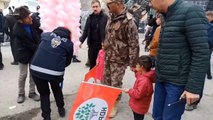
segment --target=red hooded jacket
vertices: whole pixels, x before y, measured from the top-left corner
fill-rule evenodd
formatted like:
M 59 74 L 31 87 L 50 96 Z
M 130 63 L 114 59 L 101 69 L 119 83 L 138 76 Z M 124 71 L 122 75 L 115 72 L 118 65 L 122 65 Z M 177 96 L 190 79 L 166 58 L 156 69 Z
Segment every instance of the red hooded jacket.
M 139 114 L 143 114 L 147 113 L 149 108 L 152 97 L 153 91 L 153 82 L 155 79 L 154 70 L 152 70 L 148 72 L 144 74 L 142 74 L 136 73 L 136 80 L 133 88 L 129 90 L 129 97 L 130 95 L 129 105 L 134 112 Z

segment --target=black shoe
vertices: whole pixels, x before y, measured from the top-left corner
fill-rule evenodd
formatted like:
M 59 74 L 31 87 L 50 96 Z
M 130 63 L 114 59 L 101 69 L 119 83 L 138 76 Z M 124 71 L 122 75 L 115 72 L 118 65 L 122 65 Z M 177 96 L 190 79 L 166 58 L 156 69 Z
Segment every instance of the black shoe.
M 85 65 L 86 67 L 90 67 L 90 64 L 88 60 L 87 63 Z
M 73 58 L 72 62 L 80 62 L 82 61 L 78 60 L 76 55 L 74 55 Z
M 76 55 L 73 55 L 73 59 L 72 62 L 80 62 L 82 61 L 78 60 Z
M 11 62 L 11 65 L 18 65 L 18 62 Z
M 60 117 L 65 117 L 65 111 L 64 107 L 62 108 L 58 108 L 58 112 Z
M 82 62 L 76 58 L 73 58 L 73 62 Z
M 3 70 L 4 66 L 3 63 L 0 67 L 0 70 Z
M 212 79 L 212 76 L 211 75 L 207 75 L 207 79 L 210 79 L 208 80 Z
M 51 120 L 51 117 L 49 115 L 48 117 L 46 117 L 42 120 Z
M 35 93 L 29 93 L 29 96 L 27 96 L 35 101 L 40 101 L 40 97 Z

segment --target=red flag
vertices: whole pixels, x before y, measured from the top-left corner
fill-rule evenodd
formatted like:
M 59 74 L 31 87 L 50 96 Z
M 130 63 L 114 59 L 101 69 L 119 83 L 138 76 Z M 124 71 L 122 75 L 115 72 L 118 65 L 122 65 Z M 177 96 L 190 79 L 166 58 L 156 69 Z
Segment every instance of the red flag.
M 84 81 L 87 82 L 97 83 L 96 82 L 96 74 L 97 66 L 94 66 L 85 76 L 85 77 Z
M 122 91 L 121 89 L 103 85 L 99 84 L 88 83 L 86 82 L 82 82 L 79 89 L 73 105 L 69 115 L 69 120 L 109 120 L 109 114 L 111 111 L 112 107 L 113 107 L 118 96 Z

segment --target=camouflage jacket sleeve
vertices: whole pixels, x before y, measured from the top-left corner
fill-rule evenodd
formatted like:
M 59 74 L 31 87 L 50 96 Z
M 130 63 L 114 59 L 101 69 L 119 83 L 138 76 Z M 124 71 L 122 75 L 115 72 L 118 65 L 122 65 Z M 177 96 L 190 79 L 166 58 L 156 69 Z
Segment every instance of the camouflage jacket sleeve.
M 129 22 L 127 26 L 127 33 L 126 33 L 128 41 L 129 62 L 129 66 L 131 67 L 135 67 L 137 59 L 138 59 L 139 55 L 139 42 L 138 44 L 139 37 L 137 27 L 133 20 L 129 20 Z

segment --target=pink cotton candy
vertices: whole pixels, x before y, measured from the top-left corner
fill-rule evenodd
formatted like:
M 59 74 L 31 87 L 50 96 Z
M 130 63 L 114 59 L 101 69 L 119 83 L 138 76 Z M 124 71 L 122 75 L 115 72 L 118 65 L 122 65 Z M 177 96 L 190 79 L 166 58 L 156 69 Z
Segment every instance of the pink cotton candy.
M 74 44 L 74 54 L 75 54 L 78 48 L 79 44 L 79 37 L 81 36 L 79 27 L 80 25 L 79 20 L 80 22 L 81 6 L 80 0 L 43 0 L 39 0 L 39 3 L 41 7 L 40 9 L 41 21 L 41 28 L 45 31 L 43 32 L 48 32 L 52 31 L 59 26 L 62 26 L 67 28 L 71 30 L 72 34 L 72 40 Z

